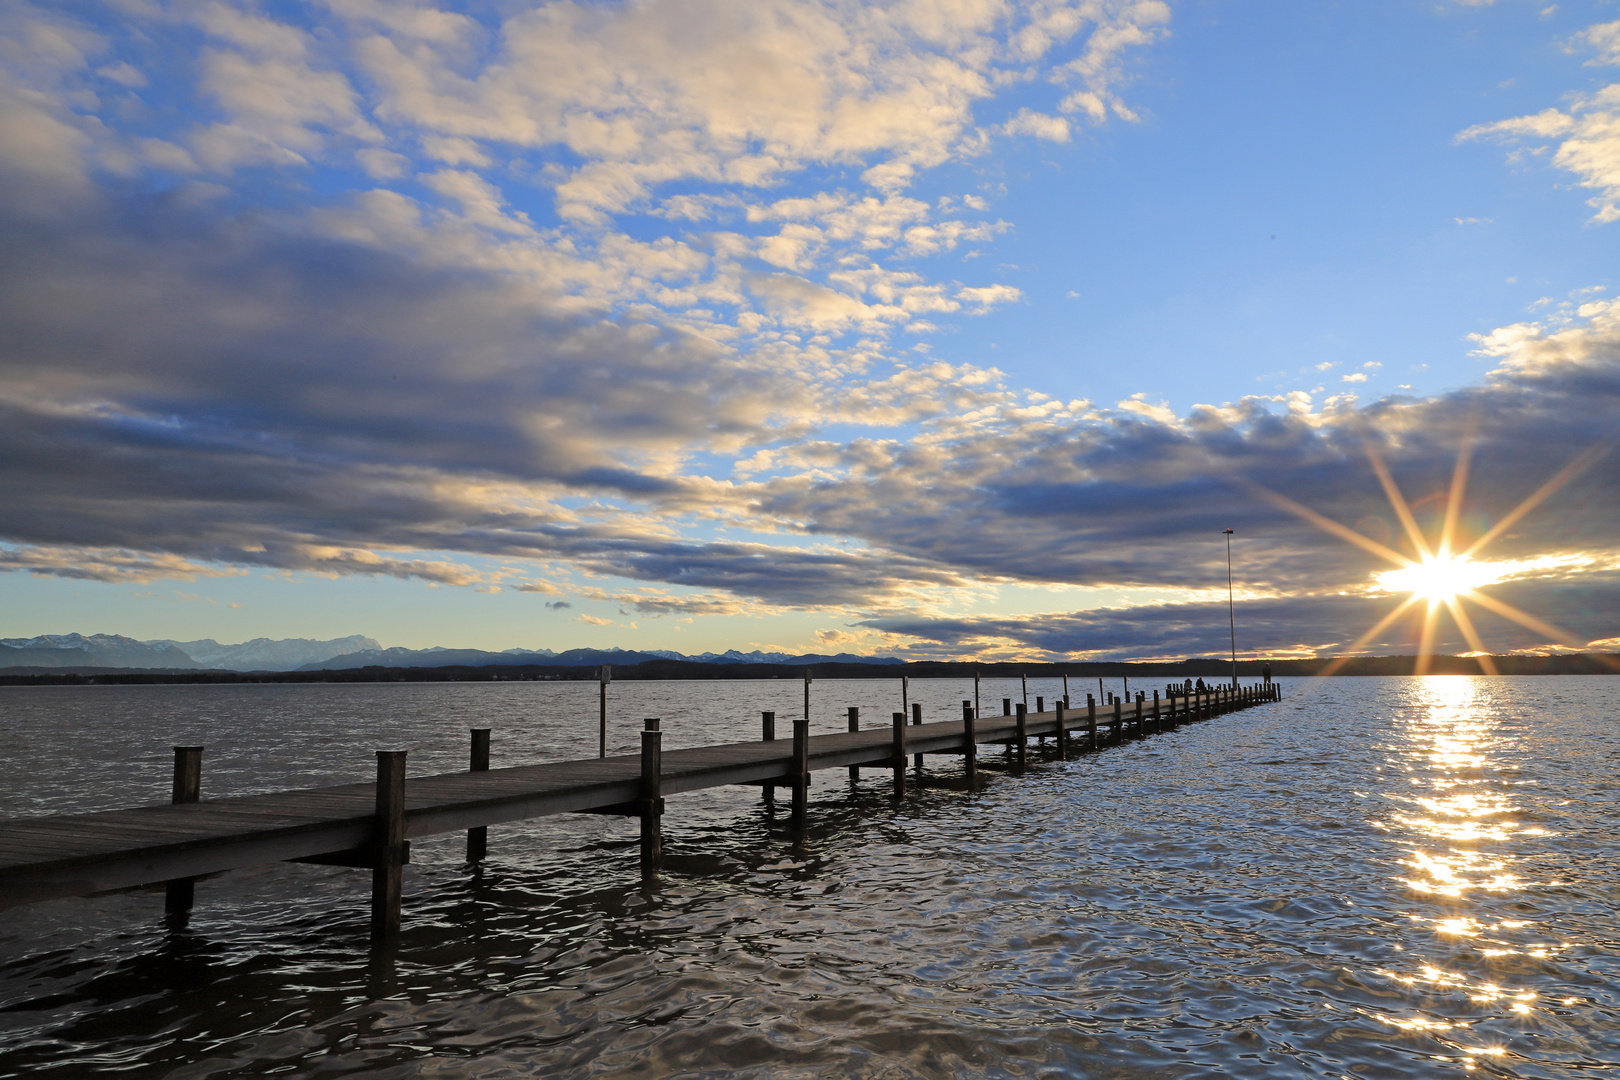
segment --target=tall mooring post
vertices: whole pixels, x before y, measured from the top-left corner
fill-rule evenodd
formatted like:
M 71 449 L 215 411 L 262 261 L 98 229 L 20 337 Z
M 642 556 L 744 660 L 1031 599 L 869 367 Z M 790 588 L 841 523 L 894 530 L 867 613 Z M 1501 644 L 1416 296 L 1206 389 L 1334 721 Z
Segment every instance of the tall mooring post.
M 851 733 L 859 732 L 859 706 L 848 706 L 847 711 L 847 730 Z M 860 766 L 851 764 L 848 768 L 850 781 L 855 781 L 859 780 Z
M 384 946 L 396 939 L 400 930 L 403 876 L 406 848 L 404 833 L 404 795 L 407 751 L 378 751 L 372 842 L 373 876 L 371 911 L 371 940 L 374 947 Z
M 792 817 L 796 826 L 802 826 L 806 813 L 810 775 L 808 761 L 809 720 L 805 719 L 795 720 L 793 727 L 793 761 L 791 778 L 792 792 Z
M 611 665 L 602 665 L 599 670 L 599 758 L 606 758 L 607 711 L 607 688 L 611 678 Z
M 197 803 L 200 799 L 201 761 L 204 746 L 174 746 L 174 752 L 171 803 L 176 805 Z M 176 914 L 189 911 L 193 907 L 195 879 L 191 877 L 168 880 L 165 889 L 165 912 Z
M 472 728 L 470 732 L 470 749 L 469 772 L 488 772 L 490 765 L 490 744 L 491 728 Z M 466 858 L 468 863 L 476 863 L 485 858 L 487 851 L 487 825 L 467 829 Z
M 904 799 L 906 790 L 905 770 L 906 766 L 906 713 L 897 711 L 892 714 L 892 731 L 891 762 L 893 773 L 893 794 L 896 799 Z
M 1016 752 L 1017 767 L 1021 771 L 1027 767 L 1027 741 L 1028 737 L 1027 726 L 1028 709 L 1024 703 L 1020 702 L 1015 707 Z
M 663 805 L 661 790 L 661 718 L 645 718 L 641 738 L 639 801 L 640 805 L 640 856 L 643 873 L 655 872 L 662 857 L 661 820 Z
M 964 767 L 966 778 L 971 782 L 977 779 L 977 770 L 976 717 L 968 702 L 963 701 Z

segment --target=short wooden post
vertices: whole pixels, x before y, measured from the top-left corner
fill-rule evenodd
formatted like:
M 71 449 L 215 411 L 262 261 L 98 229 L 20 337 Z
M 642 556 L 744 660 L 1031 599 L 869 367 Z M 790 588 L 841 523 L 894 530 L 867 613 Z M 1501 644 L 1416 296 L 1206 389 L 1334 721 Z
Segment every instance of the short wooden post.
M 1016 721 L 1016 752 L 1018 769 L 1023 770 L 1027 765 L 1027 720 L 1028 712 L 1026 704 L 1018 703 L 1015 711 Z
M 768 742 L 775 741 L 776 737 L 775 723 L 776 715 L 774 711 L 762 711 L 762 741 Z M 767 805 L 774 804 L 774 783 L 767 781 L 762 786 L 762 799 Z
M 373 881 L 371 911 L 371 939 L 373 946 L 386 945 L 396 938 L 400 930 L 405 839 L 404 834 L 404 795 L 407 751 L 378 751 L 373 830 Z
M 906 756 L 905 751 L 906 717 L 904 712 L 893 712 L 892 717 L 892 733 L 891 762 L 893 773 L 893 794 L 896 799 L 903 799 L 905 795 L 905 778 Z
M 1035 714 L 1039 715 L 1045 712 L 1044 703 L 1044 697 L 1037 696 L 1036 701 Z M 1036 735 L 1037 743 L 1045 743 L 1045 733 Z
M 1160 691 L 1155 689 L 1154 693 L 1153 716 L 1155 724 L 1155 733 L 1162 733 L 1163 729 L 1163 717 L 1161 711 Z
M 1003 711 L 1002 715 L 1007 716 L 1012 715 L 1012 699 L 1008 698 L 1002 699 Z
M 803 718 L 808 720 L 810 715 L 810 701 L 812 676 L 810 667 L 806 667 L 804 671 L 804 691 Z
M 1112 733 L 1113 741 L 1116 745 L 1122 742 L 1123 723 L 1122 718 L 1122 704 L 1119 698 L 1115 697 L 1113 703 L 1113 712 Z
M 640 779 L 641 826 L 640 835 L 640 855 L 643 872 L 654 871 L 661 861 L 662 850 L 661 829 L 662 800 L 661 793 L 661 718 L 646 718 L 641 736 Z
M 920 703 L 910 703 L 911 721 L 913 726 L 922 726 L 922 707 Z M 913 755 L 913 765 L 918 771 L 922 770 L 924 765 L 924 755 L 919 753 Z
M 1096 718 L 1096 698 L 1088 692 L 1087 699 L 1089 750 L 1095 752 L 1098 748 L 1098 738 Z
M 471 740 L 469 772 L 488 772 L 490 765 L 490 745 L 491 729 L 485 728 L 469 728 Z M 487 826 L 478 826 L 467 830 L 466 862 L 475 863 L 485 858 L 487 851 Z
M 795 824 L 802 824 L 806 813 L 809 781 L 808 756 L 809 721 L 804 719 L 794 721 L 793 730 L 792 816 Z
M 1137 737 L 1140 738 L 1144 736 L 1145 732 L 1144 726 L 1143 693 L 1139 691 L 1136 696 L 1135 701 L 1135 728 Z
M 1021 672 L 1020 676 L 1021 684 L 1021 692 L 1022 700 L 1027 710 L 1028 702 L 1029 698 L 1027 684 L 1027 676 Z
M 1065 718 L 1066 700 L 1059 700 L 1054 703 L 1055 721 L 1055 743 L 1058 759 L 1067 760 L 1067 742 L 1065 728 Z
M 847 708 L 847 730 L 851 733 L 859 732 L 859 707 L 851 706 Z M 848 769 L 850 780 L 855 781 L 859 779 L 859 765 L 850 765 Z
M 201 759 L 204 746 L 174 746 L 171 803 L 176 805 L 197 803 L 200 799 Z M 193 907 L 195 878 L 190 877 L 168 880 L 165 890 L 165 912 L 180 913 L 188 911 Z
M 976 719 L 974 711 L 970 708 L 968 702 L 963 701 L 963 710 L 964 768 L 966 778 L 971 782 L 975 781 L 977 776 L 977 750 Z
M 599 758 L 606 758 L 607 713 L 607 688 L 611 678 L 611 665 L 602 665 L 599 670 Z

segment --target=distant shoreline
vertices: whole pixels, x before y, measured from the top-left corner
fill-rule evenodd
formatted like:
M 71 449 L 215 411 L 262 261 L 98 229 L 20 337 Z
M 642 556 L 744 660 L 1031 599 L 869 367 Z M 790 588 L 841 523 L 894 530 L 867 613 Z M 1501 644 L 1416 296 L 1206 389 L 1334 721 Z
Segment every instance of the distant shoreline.
M 350 669 L 273 672 L 179 669 L 79 668 L 0 668 L 0 685 L 106 685 L 545 681 L 596 681 L 598 666 L 500 665 L 425 667 L 370 666 Z M 828 663 L 808 666 L 814 678 L 970 678 L 974 675 L 1052 677 L 1225 678 L 1231 674 L 1232 662 L 1217 657 L 1156 662 L 992 663 L 926 661 L 897 664 Z M 633 665 L 614 665 L 611 677 L 617 681 L 672 680 L 801 679 L 806 669 L 803 665 L 723 664 L 657 659 Z M 1491 657 L 1500 675 L 1620 674 L 1620 653 L 1583 653 L 1560 655 L 1502 655 Z M 1315 676 L 1333 662 L 1333 658 L 1238 660 L 1239 677 L 1258 678 L 1267 662 L 1278 677 Z M 1348 658 L 1333 674 L 1339 676 L 1412 675 L 1416 662 L 1414 655 Z M 1432 674 L 1480 674 L 1479 662 L 1474 657 L 1434 656 L 1428 665 Z

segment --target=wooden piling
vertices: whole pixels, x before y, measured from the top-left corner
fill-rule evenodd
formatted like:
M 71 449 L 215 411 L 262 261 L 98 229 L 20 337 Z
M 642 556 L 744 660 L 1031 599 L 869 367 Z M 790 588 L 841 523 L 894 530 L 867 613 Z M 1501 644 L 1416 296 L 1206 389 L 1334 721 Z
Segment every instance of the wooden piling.
M 1155 733 L 1162 733 L 1163 729 L 1163 718 L 1161 710 L 1160 690 L 1155 689 L 1154 693 L 1153 716 Z
M 792 817 L 796 825 L 802 825 L 806 813 L 809 783 L 810 781 L 808 759 L 809 721 L 804 719 L 794 721 L 793 729 Z
M 1145 735 L 1145 730 L 1143 724 L 1143 693 L 1138 691 L 1135 701 L 1135 724 L 1137 737 L 1140 738 Z
M 921 726 L 923 722 L 922 717 L 922 707 L 920 703 L 910 703 L 911 721 L 913 726 Z M 924 755 L 919 753 L 913 756 L 913 765 L 920 772 L 924 765 Z
M 640 777 L 640 856 L 642 869 L 646 874 L 655 871 L 662 859 L 661 818 L 663 806 L 661 791 L 661 718 L 646 718 L 641 736 Z
M 1111 733 L 1113 743 L 1117 745 L 1123 741 L 1122 703 L 1117 696 L 1113 701 L 1113 717 Z
M 1044 703 L 1044 697 L 1038 695 L 1036 699 L 1036 706 L 1034 712 L 1038 715 L 1045 712 Z M 1045 735 L 1042 733 L 1036 735 L 1036 741 L 1039 746 L 1045 743 Z
M 1012 699 L 1008 698 L 1002 698 L 1003 711 L 1002 715 L 1007 716 L 1012 715 Z
M 201 761 L 204 746 L 174 746 L 171 803 L 176 805 L 197 803 L 200 799 Z M 165 886 L 165 912 L 176 914 L 187 912 L 193 907 L 195 877 L 170 879 Z
M 1016 720 L 1016 745 L 1017 767 L 1021 771 L 1027 767 L 1027 718 L 1028 712 L 1026 704 L 1018 703 L 1015 710 Z
M 373 879 L 371 910 L 371 940 L 374 947 L 388 944 L 396 938 L 400 929 L 405 842 L 404 833 L 404 795 L 407 751 L 376 751 L 377 768 L 372 841 Z
M 1057 756 L 1060 761 L 1067 760 L 1067 741 L 1065 729 L 1065 711 L 1067 703 L 1065 698 L 1054 703 L 1054 709 L 1056 721 L 1054 734 Z
M 602 665 L 599 670 L 599 758 L 606 758 L 607 714 L 607 687 L 611 679 L 611 665 Z
M 491 728 L 472 728 L 470 732 L 470 749 L 469 772 L 488 772 L 490 765 L 490 746 Z M 467 829 L 466 852 L 467 863 L 475 863 L 484 859 L 487 853 L 487 825 Z
M 1088 692 L 1087 697 L 1087 704 L 1088 722 L 1087 720 L 1089 750 L 1093 752 L 1099 749 L 1096 716 L 1096 698 Z
M 847 730 L 851 733 L 859 732 L 859 707 L 851 706 L 847 708 Z M 856 782 L 859 778 L 860 766 L 851 764 L 848 771 L 850 780 Z
M 974 712 L 968 707 L 968 703 L 964 700 L 963 707 L 964 770 L 966 778 L 971 782 L 976 781 L 977 775 L 977 753 L 976 720 Z
M 774 711 L 761 711 L 762 741 L 767 742 L 775 741 L 776 737 L 775 721 L 777 716 Z M 774 784 L 766 780 L 762 785 L 762 799 L 767 805 L 774 804 Z
M 906 791 L 905 769 L 906 765 L 905 745 L 906 741 L 906 717 L 904 712 L 893 712 L 892 717 L 892 747 L 891 764 L 893 772 L 893 794 L 896 799 L 904 799 Z

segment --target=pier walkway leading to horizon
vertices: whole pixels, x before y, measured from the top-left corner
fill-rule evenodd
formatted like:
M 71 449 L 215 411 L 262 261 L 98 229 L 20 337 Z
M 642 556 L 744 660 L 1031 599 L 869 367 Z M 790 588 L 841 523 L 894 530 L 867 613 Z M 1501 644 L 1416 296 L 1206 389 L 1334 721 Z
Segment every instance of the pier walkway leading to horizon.
M 1030 738 L 1053 737 L 1059 758 L 1281 698 L 1275 683 L 1245 687 L 1221 687 L 1189 696 L 1137 698 L 1073 710 L 1058 701 L 1050 711 L 1027 713 L 1022 703 L 1002 716 L 975 716 L 971 702 L 964 702 L 962 719 L 922 723 L 920 714 L 893 713 L 890 726 L 860 728 L 853 708 L 848 732 L 811 736 L 806 719 L 794 720 L 792 739 L 774 739 L 774 714 L 762 714 L 765 739 L 663 752 L 657 720 L 647 720 L 640 754 L 489 769 L 489 730 L 473 729 L 470 771 L 405 779 L 405 751 L 378 751 L 378 781 L 247 796 L 200 800 L 201 747 L 176 747 L 172 804 L 0 821 L 0 907 L 167 882 L 167 909 L 179 913 L 191 908 L 194 878 L 272 862 L 300 861 L 368 868 L 373 872 L 372 927 L 373 943 L 387 942 L 399 929 L 402 878 L 411 838 L 467 829 L 469 861 L 484 857 L 487 826 L 569 812 L 621 814 L 641 818 L 641 864 L 652 873 L 661 858 L 661 820 L 666 796 L 736 783 L 791 790 L 794 820 L 803 822 L 811 772 L 834 767 L 892 770 L 896 798 L 906 795 L 908 756 L 959 754 L 969 779 L 976 775 L 979 745 L 1003 744 L 1023 767 Z

